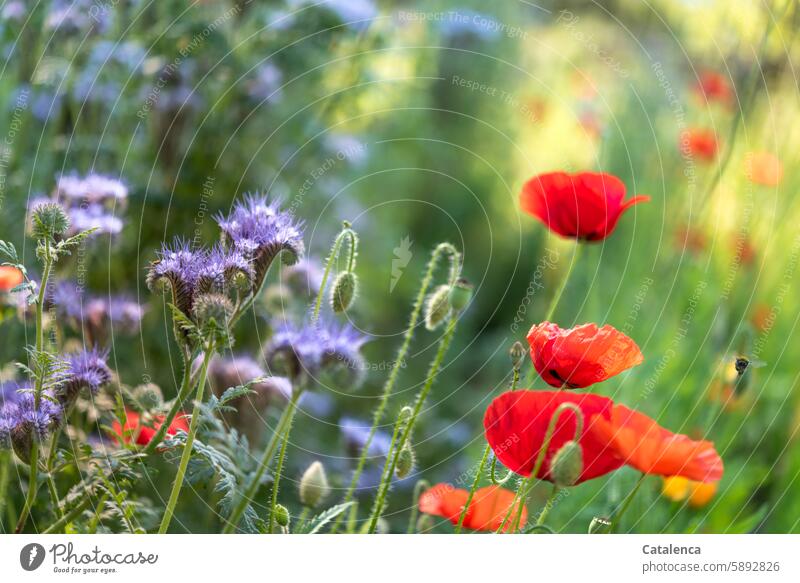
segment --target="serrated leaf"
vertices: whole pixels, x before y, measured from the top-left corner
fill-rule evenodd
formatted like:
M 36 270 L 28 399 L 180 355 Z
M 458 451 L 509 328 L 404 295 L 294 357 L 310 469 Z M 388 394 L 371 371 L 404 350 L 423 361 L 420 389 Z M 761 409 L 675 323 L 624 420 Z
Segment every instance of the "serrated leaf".
M 316 534 L 327 524 L 332 520 L 355 504 L 354 500 L 350 502 L 339 504 L 329 508 L 311 519 L 304 526 L 301 533 L 306 534 Z
M 0 252 L 7 256 L 14 264 L 20 263 L 15 247 L 12 243 L 0 240 Z

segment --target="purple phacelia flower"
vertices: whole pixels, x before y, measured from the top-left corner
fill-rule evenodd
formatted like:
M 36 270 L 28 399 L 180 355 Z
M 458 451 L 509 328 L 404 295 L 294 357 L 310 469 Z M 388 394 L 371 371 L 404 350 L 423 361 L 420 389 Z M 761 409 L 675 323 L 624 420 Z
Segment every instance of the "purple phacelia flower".
M 116 235 L 120 233 L 124 225 L 122 220 L 99 203 L 89 203 L 78 207 L 69 208 L 68 212 L 71 222 L 70 234 L 76 234 L 82 231 L 91 229 L 95 229 L 93 236 L 105 234 L 112 235 Z
M 37 406 L 35 402 L 35 398 L 28 385 L 21 385 L 16 394 L 14 402 L 9 402 L 0 409 L 0 447 L 12 447 L 19 458 L 25 463 L 29 463 L 31 450 L 34 442 L 38 443 L 45 439 L 51 430 L 58 426 L 62 418 L 62 410 L 50 391 L 45 391 L 42 395 Z
M 290 212 L 281 211 L 277 201 L 269 202 L 265 196 L 250 195 L 245 197 L 244 202 L 237 203 L 229 215 L 218 215 L 216 219 L 223 233 L 223 240 L 227 247 L 232 247 L 252 259 L 254 271 L 254 287 L 256 291 L 260 288 L 271 262 L 283 251 L 287 252 L 284 256 L 284 263 L 291 265 L 297 262 L 304 252 L 304 244 L 302 238 L 303 223 L 296 220 Z
M 205 253 L 199 263 L 196 288 L 198 293 L 223 292 L 235 287 L 242 289 L 247 289 L 251 287 L 254 276 L 252 262 L 240 251 L 235 248 L 225 248 L 218 244 L 209 252 Z
M 339 427 L 345 441 L 345 445 L 349 454 L 353 457 L 358 457 L 366 444 L 371 428 L 370 424 L 361 420 L 348 417 L 343 417 L 339 422 Z M 382 457 L 388 455 L 391 439 L 385 432 L 380 431 L 376 431 L 367 450 L 367 455 L 371 457 Z
M 86 389 L 92 394 L 96 394 L 100 389 L 111 381 L 112 373 L 107 364 L 107 353 L 92 349 L 92 350 L 66 355 L 66 361 L 68 366 L 65 380 L 57 387 L 56 394 L 58 399 L 65 407 L 73 402 L 81 390 Z
M 188 243 L 176 238 L 172 245 L 163 245 L 158 254 L 158 259 L 151 264 L 147 276 L 148 287 L 152 290 L 162 286 L 168 286 L 172 292 L 174 305 L 185 314 L 190 314 L 193 303 L 195 288 L 199 275 L 199 271 L 205 259 L 205 253 L 191 250 Z

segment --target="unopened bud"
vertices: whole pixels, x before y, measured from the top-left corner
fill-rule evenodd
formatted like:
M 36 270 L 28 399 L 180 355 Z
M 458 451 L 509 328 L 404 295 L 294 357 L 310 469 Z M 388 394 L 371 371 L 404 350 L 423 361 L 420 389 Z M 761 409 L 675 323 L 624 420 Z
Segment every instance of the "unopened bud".
M 398 453 L 397 461 L 395 471 L 395 475 L 400 479 L 404 478 L 410 474 L 415 464 L 415 455 L 413 450 L 407 443 Z
M 413 414 L 413 408 L 409 406 L 404 406 L 400 411 L 398 415 L 398 423 L 405 423 L 409 421 Z
M 39 239 L 55 239 L 65 234 L 69 228 L 70 224 L 69 218 L 62 206 L 54 202 L 43 202 L 35 206 L 32 211 L 32 222 L 31 227 L 34 238 Z
M 348 271 L 344 271 L 337 276 L 332 287 L 330 297 L 331 306 L 334 312 L 339 313 L 346 311 L 353 303 L 357 290 L 357 278 L 354 272 Z
M 234 308 L 230 300 L 222 294 L 210 293 L 197 296 L 193 309 L 193 315 L 196 321 L 201 325 L 208 323 L 213 320 L 219 325 L 225 325 L 232 314 Z
M 583 459 L 581 447 L 577 442 L 570 440 L 565 443 L 556 453 L 553 457 L 550 463 L 550 474 L 555 484 L 560 487 L 573 486 L 583 472 Z
M 163 403 L 163 395 L 160 387 L 152 383 L 137 386 L 134 392 L 135 395 L 141 405 L 148 410 L 159 408 Z
M 521 367 L 526 354 L 526 350 L 524 346 L 520 341 L 516 341 L 512 346 L 509 351 L 509 353 L 514 370 L 519 370 Z
M 330 488 L 324 467 L 320 461 L 314 461 L 306 470 L 303 475 L 300 482 L 299 491 L 300 501 L 307 507 L 314 508 L 326 498 L 329 494 Z
M 606 518 L 602 517 L 594 517 L 589 525 L 588 534 L 605 534 L 609 532 L 611 528 L 612 524 L 610 520 Z
M 290 521 L 290 515 L 288 509 L 284 506 L 280 504 L 277 504 L 274 509 L 274 515 L 275 521 L 279 526 L 284 528 L 288 528 Z
M 463 278 L 459 278 L 450 290 L 449 295 L 450 306 L 457 312 L 461 312 L 466 308 L 472 298 L 473 292 L 473 285 L 467 280 Z
M 444 285 L 440 285 L 428 298 L 425 305 L 425 324 L 427 329 L 432 331 L 438 328 L 442 324 L 449 313 L 451 307 L 449 298 L 451 286 Z

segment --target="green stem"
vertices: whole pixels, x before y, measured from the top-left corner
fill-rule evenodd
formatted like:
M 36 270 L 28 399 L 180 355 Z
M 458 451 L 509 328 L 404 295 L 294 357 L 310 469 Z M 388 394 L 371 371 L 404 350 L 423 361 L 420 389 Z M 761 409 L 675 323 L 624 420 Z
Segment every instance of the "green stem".
M 415 485 L 413 493 L 411 512 L 407 529 L 407 534 L 414 534 L 416 531 L 416 527 L 419 511 L 419 499 L 422 493 L 423 489 L 427 489 L 431 486 L 427 480 L 419 480 Z
M 426 382 L 417 397 L 412 415 L 404 429 L 402 436 L 395 449 L 394 454 L 390 453 L 386 461 L 382 478 L 373 508 L 369 529 L 368 533 L 373 534 L 376 530 L 378 521 L 382 513 L 391 481 L 395 471 L 399 453 L 407 442 L 424 403 L 432 387 L 450 344 L 453 338 L 458 320 L 458 314 L 452 314 L 445 332 L 440 342 L 438 350 L 429 370 Z
M 30 472 L 28 488 L 26 499 L 15 530 L 16 533 L 21 533 L 25 526 L 28 517 L 34 504 L 38 487 L 37 481 L 38 477 L 38 469 L 39 447 L 35 441 L 31 447 L 30 462 Z
M 308 506 L 304 506 L 297 520 L 295 528 L 294 527 L 295 532 L 301 532 L 303 528 L 309 517 L 311 510 Z
M 89 506 L 91 502 L 91 497 L 87 494 L 81 501 L 61 518 L 45 530 L 44 530 L 42 534 L 48 534 L 61 533 L 66 525 L 78 518 Z
M 0 450 L 0 526 L 4 522 L 3 515 L 6 502 L 7 490 L 9 479 L 9 466 L 11 459 L 11 450 Z M 0 532 L 5 532 L 5 528 L 1 528 Z
M 184 478 L 193 449 L 193 445 L 199 424 L 201 407 L 205 388 L 208 366 L 214 351 L 210 343 L 206 349 L 196 393 L 195 402 L 193 407 L 189 429 L 173 487 L 158 531 L 159 535 L 166 533 L 170 525 L 183 484 Z
M 348 236 L 351 238 L 351 255 L 355 245 L 355 235 L 351 228 L 349 223 L 345 221 L 341 232 L 337 235 L 327 260 L 320 286 L 315 303 L 312 318 L 312 322 L 316 322 L 319 317 L 323 295 L 326 288 L 328 279 L 334 262 L 338 258 L 342 243 L 345 237 Z M 351 260 L 355 259 L 351 256 Z
M 283 437 L 277 465 L 273 481 L 272 495 L 270 504 L 268 533 L 273 533 L 275 522 L 275 515 L 280 481 L 282 473 L 289 437 L 291 430 L 291 422 L 286 427 Z
M 634 487 L 623 502 L 620 508 L 613 518 L 611 530 L 616 533 L 622 518 L 630 506 L 634 498 L 644 481 L 646 474 L 642 473 Z
M 47 475 L 47 481 L 49 493 L 53 504 L 56 508 L 58 516 L 63 517 L 63 512 L 55 483 L 52 474 L 48 472 Z
M 192 383 L 191 362 L 187 362 L 184 367 L 183 377 L 180 389 L 168 413 L 162 421 L 160 426 L 153 437 L 145 447 L 142 453 L 149 454 L 155 452 L 157 448 L 162 442 L 173 421 L 181 409 L 183 403 L 191 391 Z
M 553 506 L 556 498 L 560 490 L 558 486 L 554 484 L 552 491 L 538 517 L 536 524 L 537 527 L 544 525 L 545 521 L 550 510 Z
M 508 482 L 515 473 L 509 469 L 506 474 L 502 479 L 497 479 L 496 474 L 496 466 L 497 458 L 494 456 L 490 465 L 490 476 L 492 484 L 501 486 Z
M 425 302 L 425 298 L 432 283 L 435 270 L 441 257 L 447 254 L 451 257 L 450 280 L 454 281 L 458 278 L 460 255 L 455 247 L 448 243 L 440 243 L 432 253 L 415 300 L 404 337 L 382 392 L 378 405 L 373 413 L 372 426 L 362 449 L 353 475 L 343 500 L 345 504 L 351 501 L 354 495 L 361 475 L 365 467 L 369 448 L 380 424 L 398 378 L 400 370 L 404 365 Z M 335 533 L 342 519 L 341 515 L 335 519 L 330 532 Z
M 276 451 L 279 439 L 284 433 L 287 426 L 291 425 L 302 390 L 295 390 L 279 421 L 275 432 L 269 442 L 260 461 L 257 469 L 244 495 L 240 498 L 229 519 L 227 524 L 223 530 L 223 534 L 228 534 L 234 531 L 246 509 L 254 497 L 259 487 L 263 475 L 270 463 Z
M 491 451 L 491 446 L 487 444 L 477 470 L 466 501 L 460 514 L 458 523 L 455 529 L 455 534 L 460 534 L 467 512 L 475 493 L 489 455 Z

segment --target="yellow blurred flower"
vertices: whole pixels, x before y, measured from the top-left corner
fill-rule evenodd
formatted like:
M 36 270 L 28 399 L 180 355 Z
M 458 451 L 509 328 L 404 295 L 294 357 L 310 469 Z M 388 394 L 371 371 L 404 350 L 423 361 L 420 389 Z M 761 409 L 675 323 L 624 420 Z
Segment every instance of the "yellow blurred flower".
M 688 499 L 688 504 L 695 509 L 703 507 L 711 501 L 717 492 L 718 484 L 715 482 L 706 483 L 693 481 L 681 476 L 664 477 L 662 492 L 663 496 L 674 502 L 679 502 Z

